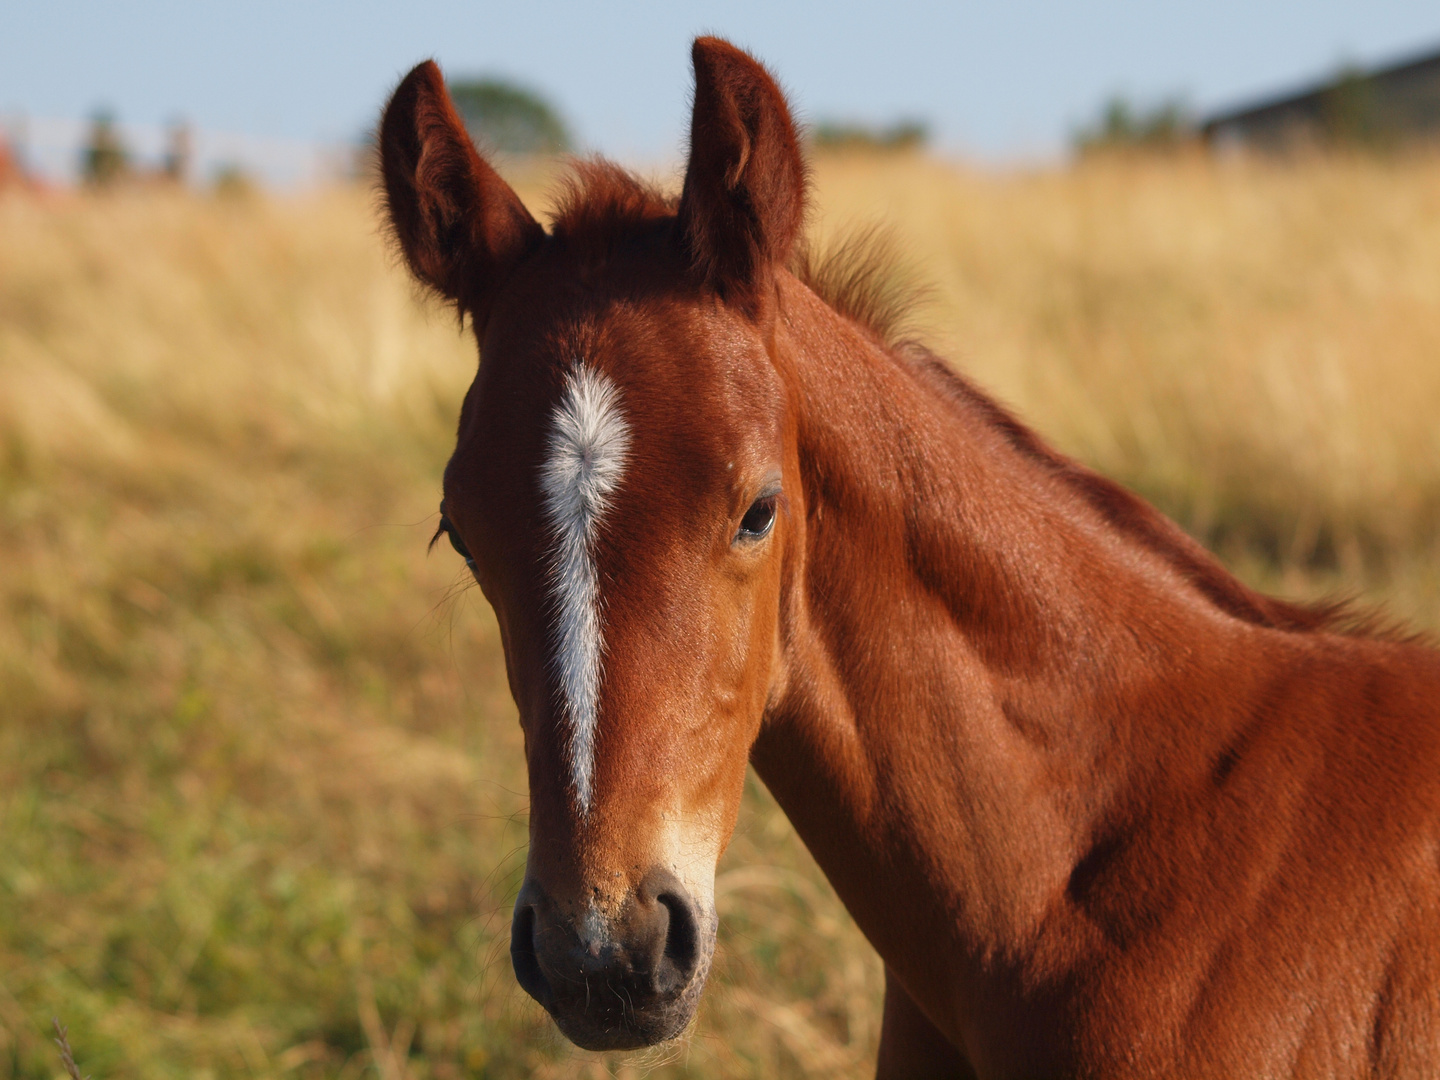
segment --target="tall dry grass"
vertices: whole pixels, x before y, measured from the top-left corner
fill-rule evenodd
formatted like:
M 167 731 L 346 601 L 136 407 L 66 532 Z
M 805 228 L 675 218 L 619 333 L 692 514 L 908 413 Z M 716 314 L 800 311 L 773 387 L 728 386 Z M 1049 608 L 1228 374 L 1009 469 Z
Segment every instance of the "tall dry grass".
M 471 347 L 446 313 L 419 299 L 385 252 L 368 195 L 338 190 L 302 200 L 213 200 L 145 193 L 113 198 L 0 199 L 0 1005 L 0 1078 L 56 1075 L 49 1018 L 61 1016 L 82 1069 L 96 1077 L 865 1076 L 873 1066 L 881 968 L 764 792 L 751 782 L 738 836 L 720 869 L 721 954 L 696 1030 L 680 1045 L 627 1059 L 573 1051 L 516 988 L 507 966 L 508 911 L 524 864 L 523 757 L 492 620 L 447 550 L 424 554 L 459 399 L 474 367 Z M 821 160 L 817 168 L 818 232 L 850 222 L 888 221 L 932 295 L 918 317 L 930 338 L 1067 449 L 1145 491 L 1254 581 L 1303 596 L 1348 587 L 1432 628 L 1440 615 L 1440 161 L 1319 160 L 1296 166 L 1100 159 L 1068 172 L 987 177 L 904 156 Z

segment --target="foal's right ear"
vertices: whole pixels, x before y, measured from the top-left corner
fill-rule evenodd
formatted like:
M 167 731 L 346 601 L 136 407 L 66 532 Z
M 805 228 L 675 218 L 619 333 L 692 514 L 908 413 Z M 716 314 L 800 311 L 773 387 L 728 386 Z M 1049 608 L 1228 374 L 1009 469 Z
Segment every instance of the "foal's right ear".
M 544 240 L 543 229 L 528 212 L 515 192 L 476 151 L 445 87 L 440 70 L 432 60 L 417 65 L 399 85 L 384 110 L 380 130 L 380 155 L 389 217 L 408 264 L 415 275 L 483 323 L 494 294 L 517 265 Z
M 679 223 L 693 263 L 711 284 L 727 292 L 752 295 L 772 267 L 787 262 L 803 224 L 807 172 L 785 97 L 763 65 L 741 50 L 718 38 L 702 37 L 695 40 L 692 50 L 695 80 L 689 160 L 678 210 Z

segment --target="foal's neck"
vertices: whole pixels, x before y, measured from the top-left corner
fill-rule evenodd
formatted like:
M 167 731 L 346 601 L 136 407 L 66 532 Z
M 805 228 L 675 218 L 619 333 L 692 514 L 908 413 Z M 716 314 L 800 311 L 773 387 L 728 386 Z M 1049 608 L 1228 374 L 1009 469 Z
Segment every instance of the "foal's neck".
M 1078 862 L 1121 807 L 1146 796 L 1175 767 L 1172 730 L 1217 746 L 1227 737 L 1228 714 L 1201 689 L 1259 638 L 1258 627 L 1226 611 L 1173 558 L 1115 525 L 1093 496 L 1026 447 L 1027 434 L 982 396 L 923 359 L 887 350 L 786 277 L 776 349 L 795 400 L 803 487 L 805 543 L 785 586 L 780 683 L 752 759 L 864 930 L 893 967 L 907 957 L 906 985 L 954 983 L 958 965 L 986 971 L 1033 961 Z

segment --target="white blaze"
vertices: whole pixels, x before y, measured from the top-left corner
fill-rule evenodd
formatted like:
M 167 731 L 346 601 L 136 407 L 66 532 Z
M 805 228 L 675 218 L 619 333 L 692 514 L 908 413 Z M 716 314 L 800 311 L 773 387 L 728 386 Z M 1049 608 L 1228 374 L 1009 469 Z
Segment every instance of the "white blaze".
M 553 531 L 555 545 L 551 555 L 551 594 L 554 605 L 553 665 L 563 696 L 562 704 L 570 730 L 568 753 L 574 789 L 582 812 L 589 812 L 603 642 L 601 610 L 593 551 L 599 521 L 622 477 L 630 442 L 630 429 L 618 407 L 618 391 L 606 375 L 579 364 L 567 378 L 565 391 L 552 416 L 547 458 L 540 474 L 546 514 Z

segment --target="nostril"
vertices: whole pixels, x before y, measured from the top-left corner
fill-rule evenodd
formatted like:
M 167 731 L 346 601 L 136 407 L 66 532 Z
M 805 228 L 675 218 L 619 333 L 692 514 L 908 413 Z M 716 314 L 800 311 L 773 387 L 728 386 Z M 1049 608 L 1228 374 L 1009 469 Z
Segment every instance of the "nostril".
M 540 966 L 535 949 L 535 935 L 536 919 L 533 905 L 517 906 L 512 922 L 511 955 L 513 969 L 520 986 L 548 1011 L 553 1001 L 553 992 Z
M 693 903 L 684 893 L 666 892 L 657 896 L 657 902 L 667 910 L 668 916 L 662 966 L 673 969 L 670 973 L 680 987 L 688 984 L 699 963 L 699 924 Z

